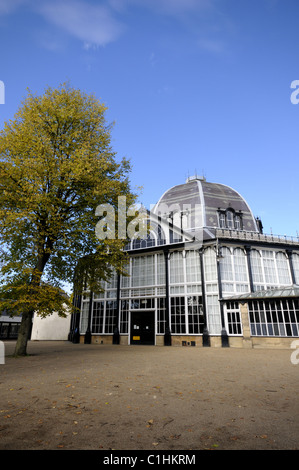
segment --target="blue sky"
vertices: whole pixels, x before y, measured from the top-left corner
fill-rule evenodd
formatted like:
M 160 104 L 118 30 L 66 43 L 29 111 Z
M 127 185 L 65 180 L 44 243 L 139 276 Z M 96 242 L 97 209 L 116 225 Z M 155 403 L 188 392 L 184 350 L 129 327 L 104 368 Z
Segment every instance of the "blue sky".
M 27 0 L 0 0 L 0 38 L 1 44 L 0 79 L 5 85 L 5 103 L 0 105 L 0 126 L 13 117 L 28 89 L 40 95 L 48 85 L 55 87 L 67 80 L 75 87 L 94 94 L 108 106 L 107 122 L 115 121 L 112 144 L 119 157 L 129 157 L 133 167 L 131 177 L 132 186 L 144 186 L 140 201 L 149 209 L 167 188 L 184 182 L 188 175 L 203 174 L 208 181 L 226 184 L 240 192 L 250 205 L 255 216 L 261 217 L 265 233 L 296 235 L 299 230 L 298 204 L 299 144 L 298 134 L 299 106 L 291 103 L 291 82 L 299 79 L 299 0 Z

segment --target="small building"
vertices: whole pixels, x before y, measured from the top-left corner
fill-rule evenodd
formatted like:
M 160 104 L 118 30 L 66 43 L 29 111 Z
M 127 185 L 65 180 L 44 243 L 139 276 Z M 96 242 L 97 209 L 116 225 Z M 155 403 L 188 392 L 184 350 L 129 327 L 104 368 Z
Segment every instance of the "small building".
M 70 328 L 71 314 L 69 314 L 65 317 L 60 317 L 55 311 L 50 315 L 44 317 L 34 314 L 32 325 L 31 338 L 29 338 L 33 341 L 44 340 L 54 340 L 58 341 L 63 340 L 68 340 L 68 337 Z
M 299 238 L 264 234 L 261 220 L 254 216 L 248 204 L 238 192 L 226 185 L 208 182 L 205 178 L 191 177 L 185 183 L 172 187 L 163 194 L 157 204 L 147 213 L 149 232 L 146 237 L 133 236 L 125 247 L 129 257 L 126 276 L 114 274 L 108 283 L 103 283 L 103 292 L 80 292 L 74 296 L 81 312 L 72 317 L 69 339 L 74 341 L 101 343 L 118 343 L 130 345 L 151 345 L 235 347 L 290 347 L 291 342 L 299 333 Z
M 9 316 L 5 310 L 0 316 L 0 340 L 18 339 L 17 338 L 19 329 L 21 322 L 21 315 L 17 316 Z
M 71 318 L 71 314 L 67 312 L 67 306 L 65 309 L 66 317 L 61 317 L 55 312 L 45 317 L 41 316 L 34 312 L 29 340 L 68 340 Z M 17 340 L 19 329 L 21 324 L 22 314 L 9 316 L 5 310 L 0 317 L 0 340 Z M 64 296 L 68 296 L 65 292 Z

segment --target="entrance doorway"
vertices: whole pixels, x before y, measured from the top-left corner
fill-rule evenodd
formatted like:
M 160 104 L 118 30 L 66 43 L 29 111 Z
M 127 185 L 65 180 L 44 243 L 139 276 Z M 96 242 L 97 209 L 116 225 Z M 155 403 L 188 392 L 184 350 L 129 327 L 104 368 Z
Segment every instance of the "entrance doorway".
M 141 312 L 131 312 L 131 327 L 130 344 L 151 345 L 155 345 L 155 312 L 143 311 Z

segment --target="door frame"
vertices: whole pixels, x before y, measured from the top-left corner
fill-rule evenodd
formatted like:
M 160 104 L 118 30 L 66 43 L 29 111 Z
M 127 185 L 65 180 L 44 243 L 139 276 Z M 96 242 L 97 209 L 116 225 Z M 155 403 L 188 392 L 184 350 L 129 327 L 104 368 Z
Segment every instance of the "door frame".
M 129 327 L 128 344 L 130 345 L 134 345 L 138 343 L 133 343 L 131 342 L 132 322 L 133 318 L 132 314 L 136 313 L 140 313 L 140 314 L 144 313 L 148 313 L 153 315 L 153 336 L 154 336 L 152 345 L 156 345 L 156 310 L 152 309 L 135 309 L 129 311 Z M 147 344 L 139 343 L 141 344 L 139 345 L 149 345 Z

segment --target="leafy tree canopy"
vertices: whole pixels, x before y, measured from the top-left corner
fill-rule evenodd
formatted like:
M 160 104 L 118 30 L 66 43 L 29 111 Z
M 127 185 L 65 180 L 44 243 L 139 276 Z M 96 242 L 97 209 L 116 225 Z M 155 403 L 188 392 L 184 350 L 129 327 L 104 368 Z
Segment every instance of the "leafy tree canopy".
M 22 313 L 24 318 L 32 318 L 33 310 L 45 316 L 55 310 L 62 316 L 69 301 L 60 289 L 63 283 L 73 281 L 78 260 L 82 260 L 76 271 L 88 273 L 93 289 L 97 289 L 97 279 L 109 277 L 111 267 L 121 269 L 124 257 L 122 248 L 125 241 L 118 238 L 99 240 L 94 231 L 98 220 L 94 212 L 99 204 L 109 204 L 117 208 L 118 196 L 125 195 L 127 206 L 131 205 L 137 196 L 131 192 L 128 176 L 131 170 L 129 161 L 123 158 L 119 163 L 111 146 L 111 125 L 106 124 L 105 115 L 107 109 L 95 96 L 86 94 L 63 83 L 58 89 L 47 88 L 42 96 L 35 96 L 29 91 L 13 120 L 6 122 L 0 134 L 0 240 L 1 244 L 0 259 L 0 310 L 6 309 L 13 314 Z M 79 284 L 83 280 L 80 275 L 76 277 Z M 23 332 L 24 337 L 29 333 Z

